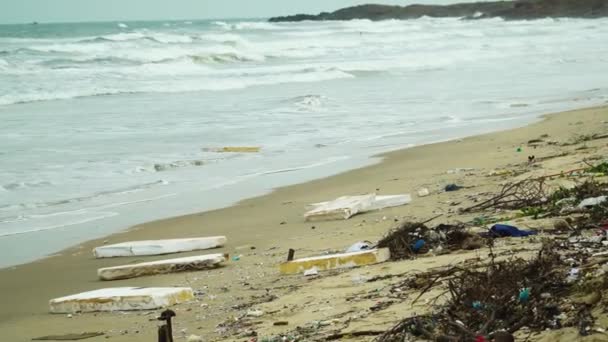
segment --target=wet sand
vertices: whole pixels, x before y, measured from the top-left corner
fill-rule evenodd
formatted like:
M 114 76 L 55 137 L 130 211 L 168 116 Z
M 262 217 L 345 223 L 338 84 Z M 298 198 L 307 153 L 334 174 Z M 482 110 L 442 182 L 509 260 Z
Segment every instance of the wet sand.
M 276 265 L 285 259 L 288 248 L 295 248 L 297 257 L 317 255 L 325 251 L 342 250 L 358 240 L 376 241 L 400 219 L 424 219 L 443 214 L 436 222 L 464 221 L 473 217 L 457 215 L 457 209 L 471 203 L 464 195 L 495 190 L 505 177 L 485 177 L 491 170 L 504 167 L 526 169 L 527 175 L 540 175 L 583 167 L 582 159 L 589 154 L 607 155 L 607 139 L 585 142 L 587 149 L 576 150 L 579 146 L 544 145 L 534 149 L 526 143 L 548 133 L 548 140 L 567 142 L 582 134 L 604 133 L 608 131 L 608 106 L 549 115 L 542 121 L 522 128 L 397 151 L 385 155 L 381 163 L 327 178 L 279 189 L 267 195 L 247 200 L 228 208 L 142 224 L 121 233 L 70 248 L 55 256 L 21 266 L 0 270 L 0 334 L 2 341 L 28 341 L 37 336 L 93 331 L 105 332 L 106 336 L 92 338 L 87 341 L 155 341 L 157 312 L 77 314 L 72 317 L 48 314 L 48 299 L 105 287 L 130 286 L 190 286 L 201 292 L 196 302 L 176 306 L 176 336 L 202 335 L 207 340 L 220 340 L 225 337 L 218 334 L 218 324 L 247 313 L 247 303 L 267 301 L 269 294 L 280 297 L 271 303 L 259 304 L 268 314 L 259 319 L 260 323 L 252 328 L 262 335 L 290 330 L 309 321 L 336 316 L 336 310 L 350 310 L 357 305 L 345 302 L 345 296 L 370 286 L 354 284 L 351 277 L 362 274 L 382 274 L 391 270 L 419 269 L 478 255 L 479 251 L 468 252 L 456 256 L 420 258 L 414 263 L 406 261 L 372 266 L 311 280 L 300 276 L 279 276 Z M 143 239 L 196 237 L 195 236 L 227 235 L 228 243 L 225 247 L 211 251 L 184 253 L 178 256 L 223 252 L 241 256 L 239 261 L 229 261 L 227 266 L 216 270 L 156 276 L 109 282 L 98 281 L 95 269 L 140 261 L 151 261 L 168 257 L 140 257 L 95 260 L 91 252 L 92 248 L 101 244 Z M 354 216 L 351 220 L 308 223 L 302 217 L 307 204 L 343 196 L 370 193 L 383 194 L 412 193 L 413 201 L 410 205 Z M 389 310 L 376 317 L 363 318 L 357 325 L 388 326 L 402 318 L 406 311 Z M 560 155 L 566 151 L 568 155 L 549 159 L 532 167 L 527 166 L 527 156 L 533 154 L 538 158 Z M 440 190 L 449 182 L 471 187 L 451 194 Z M 431 196 L 418 198 L 415 193 L 422 187 L 429 188 Z M 474 168 L 471 172 L 448 174 L 447 169 Z M 272 321 L 289 320 L 289 326 L 274 327 Z M 248 338 L 229 336 L 242 341 Z

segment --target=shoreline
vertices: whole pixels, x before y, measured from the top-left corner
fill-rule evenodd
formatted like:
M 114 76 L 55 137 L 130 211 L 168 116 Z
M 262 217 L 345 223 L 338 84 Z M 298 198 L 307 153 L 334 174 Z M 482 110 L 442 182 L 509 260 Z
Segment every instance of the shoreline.
M 393 224 L 383 217 L 428 217 L 441 207 L 437 199 L 441 185 L 451 181 L 470 182 L 464 174 L 448 175 L 445 171 L 449 169 L 470 167 L 485 171 L 515 162 L 524 162 L 526 152 L 517 154 L 515 149 L 529 140 L 540 136 L 539 132 L 551 132 L 550 136 L 563 141 L 570 139 L 568 135 L 606 128 L 601 119 L 608 120 L 608 106 L 599 106 L 590 108 L 543 115 L 536 121 L 525 126 L 448 141 L 418 146 L 380 154 L 377 163 L 319 179 L 278 188 L 267 194 L 243 200 L 230 207 L 159 220 L 138 225 L 110 236 L 85 242 L 64 250 L 59 254 L 29 263 L 0 270 L 2 302 L 13 311 L 0 313 L 0 331 L 5 331 L 17 341 L 28 340 L 37 335 L 60 332 L 76 326 L 107 329 L 114 325 L 132 324 L 143 319 L 131 314 L 121 323 L 117 314 L 79 315 L 72 320 L 66 320 L 64 316 L 46 314 L 46 306 L 49 299 L 73 293 L 109 286 L 162 286 L 203 282 L 210 292 L 221 293 L 218 289 L 226 284 L 238 284 L 245 273 L 263 288 L 268 282 L 280 284 L 295 280 L 277 277 L 275 266 L 287 248 L 297 248 L 299 256 L 317 253 L 321 250 L 342 248 L 350 243 L 365 239 L 376 239 Z M 231 263 L 220 273 L 195 272 L 149 277 L 106 283 L 95 280 L 95 268 L 123 264 L 143 258 L 127 258 L 100 260 L 94 259 L 90 250 L 96 245 L 131 240 L 212 235 L 226 235 L 229 243 L 219 251 L 246 254 L 242 261 Z M 306 204 L 329 199 L 348 194 L 357 194 L 376 191 L 381 194 L 412 193 L 414 200 L 410 205 L 364 215 L 345 221 L 306 223 L 302 218 Z M 115 341 L 150 340 L 150 330 L 136 338 L 132 335 L 112 336 Z M 416 188 L 427 187 L 433 191 L 433 196 L 422 198 L 415 196 Z M 534 151 L 538 156 L 549 155 L 560 148 L 548 146 L 546 151 Z M 244 252 L 241 246 L 254 245 L 257 250 Z M 242 291 L 231 288 L 230 296 Z M 16 326 L 18 331 L 10 333 L 9 328 Z M 145 259 L 152 260 L 167 258 L 161 256 Z M 182 255 L 206 254 L 202 251 Z
M 74 224 L 29 232 L 20 232 L 8 235 L 0 236 L 0 249 L 8 248 L 10 256 L 11 246 L 31 244 L 32 241 L 41 239 L 47 242 L 47 246 L 35 246 L 43 249 L 36 256 L 14 257 L 23 261 L 13 261 L 0 260 L 0 270 L 13 268 L 49 258 L 75 246 L 94 240 L 101 240 L 116 234 L 122 234 L 135 227 L 152 222 L 171 219 L 211 211 L 224 209 L 237 205 L 241 202 L 270 194 L 278 189 L 335 176 L 351 171 L 375 165 L 382 162 L 389 154 L 408 149 L 486 134 L 495 133 L 501 131 L 483 126 L 475 127 L 471 132 L 464 134 L 457 132 L 441 138 L 418 144 L 404 143 L 400 144 L 390 143 L 384 151 L 365 154 L 358 153 L 349 158 L 335 162 L 323 164 L 318 167 L 310 168 L 308 166 L 282 172 L 259 173 L 256 177 L 233 183 L 224 187 L 201 190 L 197 193 L 179 193 L 171 191 L 163 194 L 153 194 L 158 197 L 133 200 L 134 208 L 133 217 L 124 217 L 126 209 L 117 210 L 109 216 Z M 506 120 L 507 129 L 516 129 L 542 120 L 542 111 L 538 109 L 525 114 L 519 114 Z M 202 204 L 198 208 L 190 199 L 195 196 L 218 196 L 212 202 L 203 197 Z M 170 202 L 184 198 L 188 203 L 177 206 Z M 161 209 L 164 213 L 146 214 L 146 212 L 155 211 L 155 207 Z M 159 201 L 155 199 L 163 197 L 169 198 Z M 260 180 L 264 186 L 255 185 Z M 267 176 L 270 180 L 262 180 Z M 93 235 L 84 237 L 88 233 Z M 68 239 L 68 244 L 64 243 Z

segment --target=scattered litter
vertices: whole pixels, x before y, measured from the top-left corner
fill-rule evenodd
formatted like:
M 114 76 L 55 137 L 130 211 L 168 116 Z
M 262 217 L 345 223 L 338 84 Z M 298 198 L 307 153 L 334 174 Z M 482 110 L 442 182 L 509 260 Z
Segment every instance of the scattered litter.
M 264 315 L 264 312 L 260 310 L 250 310 L 247 312 L 247 316 L 252 317 L 260 317 Z
M 422 239 L 420 239 L 416 241 L 412 247 L 412 250 L 416 253 L 422 249 L 425 246 L 426 242 Z
M 367 282 L 368 280 L 368 278 L 359 274 L 356 274 L 351 277 L 352 284 L 362 284 Z
M 191 335 L 187 338 L 187 342 L 204 342 L 204 340 L 201 336 L 195 335 Z
M 363 242 L 358 242 L 350 246 L 345 252 L 347 253 L 360 251 L 365 250 L 372 248 L 372 243 L 368 241 L 361 241 Z
M 519 302 L 522 303 L 528 303 L 530 296 L 530 289 L 528 288 L 524 288 L 520 290 L 519 295 Z
M 578 268 L 572 268 L 569 272 L 567 277 L 567 281 L 568 283 L 572 283 L 578 280 L 580 269 Z
M 369 195 L 355 196 L 343 196 L 332 201 L 313 204 L 314 209 L 311 210 L 304 215 L 307 221 L 328 220 L 336 220 L 347 219 L 356 214 L 371 209 L 376 194 L 367 194 Z
M 513 172 L 509 170 L 505 169 L 502 169 L 498 170 L 493 170 L 488 173 L 488 176 L 500 176 L 509 175 L 513 174 Z
M 203 255 L 150 262 L 118 266 L 98 269 L 97 273 L 101 280 L 113 280 L 126 279 L 149 275 L 163 274 L 216 268 L 226 261 L 228 255 L 222 254 L 212 254 L 210 255 Z
M 317 267 L 314 267 L 310 269 L 304 271 L 304 276 L 314 276 L 319 274 Z
M 430 193 L 429 189 L 425 188 L 422 188 L 418 190 L 418 193 L 417 191 L 419 197 L 425 197 L 429 195 L 430 195 Z
M 400 288 L 410 285 L 422 289 L 414 303 L 424 294 L 434 289 L 442 291 L 446 297 L 445 303 L 434 307 L 433 312 L 427 315 L 410 317 L 404 319 L 380 335 L 375 341 L 388 342 L 419 340 L 452 341 L 492 340 L 497 341 L 514 341 L 512 334 L 525 327 L 526 331 L 538 332 L 550 329 L 559 329 L 565 326 L 578 326 L 582 335 L 587 335 L 594 324 L 594 319 L 590 312 L 592 306 L 600 302 L 601 296 L 596 295 L 579 303 L 569 301 L 565 293 L 585 288 L 566 284 L 565 277 L 564 261 L 557 252 L 559 245 L 545 243 L 536 257 L 530 260 L 519 258 L 513 258 L 497 261 L 491 251 L 490 263 L 471 265 L 467 267 L 456 266 L 429 271 L 393 285 Z M 608 287 L 608 280 L 590 280 L 595 287 L 604 288 Z M 566 313 L 561 311 L 565 307 Z

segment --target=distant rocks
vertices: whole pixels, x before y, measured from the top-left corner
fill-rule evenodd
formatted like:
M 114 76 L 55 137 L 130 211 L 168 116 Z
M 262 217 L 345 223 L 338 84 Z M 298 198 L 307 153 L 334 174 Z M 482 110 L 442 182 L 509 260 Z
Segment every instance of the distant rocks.
M 433 17 L 458 17 L 468 19 L 476 19 L 500 17 L 507 20 L 521 20 L 564 17 L 583 18 L 596 18 L 608 16 L 608 0 L 518 0 L 516 1 L 505 1 L 462 3 L 447 5 L 421 5 L 397 6 L 369 4 L 345 8 L 332 12 L 323 12 L 317 15 L 301 14 L 270 18 L 269 22 L 279 22 L 337 20 L 367 19 L 374 20 L 399 19 L 416 19 L 424 16 Z

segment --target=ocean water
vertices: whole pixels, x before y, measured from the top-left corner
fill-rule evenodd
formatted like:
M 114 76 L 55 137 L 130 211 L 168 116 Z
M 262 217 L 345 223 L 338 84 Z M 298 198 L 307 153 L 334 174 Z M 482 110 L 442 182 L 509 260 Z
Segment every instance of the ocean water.
M 244 198 L 268 192 L 275 187 L 326 176 L 374 162 L 369 156 L 385 151 L 524 125 L 537 119 L 541 113 L 606 103 L 608 96 L 608 20 L 553 19 L 508 22 L 496 19 L 474 21 L 425 18 L 407 21 L 372 21 L 277 23 L 250 20 L 55 24 L 0 26 L 0 267 L 31 261 L 80 242 L 105 235 L 150 220 L 222 207 Z M 218 153 L 213 150 L 225 146 L 260 146 L 260 153 Z

